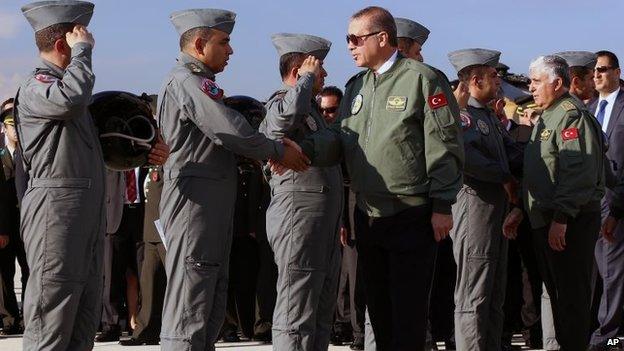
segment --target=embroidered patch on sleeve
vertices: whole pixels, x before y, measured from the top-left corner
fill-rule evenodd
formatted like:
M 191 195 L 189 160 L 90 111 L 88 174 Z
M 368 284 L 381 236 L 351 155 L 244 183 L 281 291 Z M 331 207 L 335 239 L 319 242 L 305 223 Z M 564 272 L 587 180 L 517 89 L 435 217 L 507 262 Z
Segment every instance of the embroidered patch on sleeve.
M 448 103 L 446 98 L 444 94 L 442 93 L 438 93 L 440 94 L 433 95 L 428 97 L 428 103 L 431 109 L 436 109 L 447 105 Z
M 567 128 L 569 129 L 565 129 L 561 132 L 562 136 L 562 139 L 565 141 L 571 140 L 578 139 L 579 135 L 578 128 Z
M 201 90 L 207 95 L 211 98 L 215 100 L 218 100 L 222 98 L 224 94 L 223 90 L 219 88 L 219 86 L 213 81 L 207 78 L 204 78 L 201 83 Z
M 55 77 L 50 75 L 42 74 L 36 74 L 34 78 L 38 81 L 42 83 L 48 84 L 56 82 L 59 79 Z

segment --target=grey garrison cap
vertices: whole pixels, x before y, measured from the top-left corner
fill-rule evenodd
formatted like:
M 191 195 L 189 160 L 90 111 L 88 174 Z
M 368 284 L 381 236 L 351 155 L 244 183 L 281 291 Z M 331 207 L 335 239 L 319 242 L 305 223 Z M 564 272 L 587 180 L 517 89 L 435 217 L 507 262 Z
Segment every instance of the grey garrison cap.
M 177 32 L 181 35 L 189 30 L 200 27 L 205 27 L 215 29 L 230 34 L 234 27 L 236 14 L 230 11 L 218 9 L 191 9 L 187 10 L 177 11 L 170 15 L 170 19 L 174 26 Z
M 60 0 L 58 1 L 42 1 L 31 3 L 22 7 L 21 9 L 24 15 L 34 30 L 36 32 L 56 24 L 65 23 L 73 23 L 87 26 L 92 18 L 94 8 L 94 4 L 86 1 L 66 0 Z
M 467 67 L 475 65 L 481 65 L 490 66 L 496 68 L 499 62 L 501 52 L 493 50 L 477 48 L 472 48 L 470 49 L 464 49 L 451 52 L 448 55 L 449 60 L 458 72 Z
M 279 33 L 271 36 L 271 39 L 280 57 L 289 53 L 302 53 L 311 55 L 320 60 L 324 60 L 329 51 L 331 46 L 331 42 L 323 38 L 311 35 L 286 33 Z
M 581 67 L 594 68 L 597 60 L 597 55 L 591 52 L 585 51 L 566 51 L 553 54 L 564 59 L 567 63 L 569 67 L 573 67 L 577 66 Z
M 395 22 L 397 29 L 397 37 L 401 38 L 402 37 L 410 38 L 418 43 L 422 46 L 426 41 L 431 31 L 419 23 L 405 18 L 395 18 Z

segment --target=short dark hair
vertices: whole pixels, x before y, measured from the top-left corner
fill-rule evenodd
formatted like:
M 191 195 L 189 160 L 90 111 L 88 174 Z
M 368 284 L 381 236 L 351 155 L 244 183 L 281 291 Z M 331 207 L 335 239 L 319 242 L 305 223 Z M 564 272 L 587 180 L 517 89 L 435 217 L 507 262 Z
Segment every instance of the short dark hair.
M 587 75 L 591 73 L 593 74 L 593 69 L 583 66 L 573 66 L 569 68 L 570 81 L 571 80 L 575 77 L 579 77 L 580 79 L 584 79 Z
M 382 31 L 386 32 L 388 34 L 388 38 L 390 45 L 395 47 L 398 46 L 396 25 L 395 20 L 391 13 L 387 10 L 381 7 L 375 6 L 369 6 L 357 12 L 351 16 L 352 21 L 358 19 L 365 17 L 370 20 L 370 28 L 368 28 L 371 32 Z
M 619 68 L 619 61 L 616 55 L 612 52 L 606 50 L 603 50 L 596 52 L 596 56 L 599 57 L 605 57 L 605 56 L 609 58 L 610 64 L 613 68 Z
M 416 41 L 414 39 L 407 37 L 399 37 L 397 41 L 397 44 L 399 41 L 403 41 L 405 42 L 407 47 L 410 48 L 411 48 Z
M 325 86 L 320 93 L 320 96 L 333 96 L 337 97 L 339 103 L 342 100 L 343 96 L 343 92 L 338 87 L 334 86 Z
M 294 53 L 289 53 L 285 54 L 280 57 L 279 65 L 279 69 L 282 79 L 286 78 L 291 70 L 296 67 L 302 64 L 307 56 L 306 54 L 297 52 L 292 52 Z
M 35 33 L 35 41 L 38 48 L 40 52 L 49 52 L 53 50 L 55 42 L 59 39 L 64 39 L 67 32 L 72 32 L 75 25 L 74 23 L 59 23 L 40 30 Z
M 485 74 L 485 68 L 489 67 L 490 66 L 480 65 L 472 65 L 464 68 L 459 71 L 457 75 L 459 80 L 460 81 L 466 83 L 470 80 L 470 78 L 474 75 L 481 77 Z
M 181 35 L 179 42 L 180 50 L 183 51 L 193 40 L 196 36 L 200 36 L 204 39 L 209 39 L 212 34 L 212 30 L 207 27 L 197 27 L 188 30 Z

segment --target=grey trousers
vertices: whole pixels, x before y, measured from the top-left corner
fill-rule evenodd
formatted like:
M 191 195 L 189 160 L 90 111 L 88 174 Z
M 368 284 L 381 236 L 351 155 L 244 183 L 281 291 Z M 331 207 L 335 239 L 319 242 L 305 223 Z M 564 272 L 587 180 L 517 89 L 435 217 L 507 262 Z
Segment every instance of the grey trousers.
M 503 306 L 505 296 L 508 244 L 502 233 L 502 223 L 506 208 L 506 200 L 504 191 L 501 186 L 480 187 L 479 192 L 465 184 L 457 195 L 457 201 L 452 208 L 455 225 L 450 234 L 453 241 L 453 250 L 457 268 L 457 274 L 455 292 L 455 340 L 458 351 L 485 351 L 501 349 L 501 338 L 504 319 Z
M 365 347 L 365 351 L 376 351 L 376 344 L 375 337 L 368 311 L 368 308 L 366 308 L 365 315 L 365 341 L 364 345 Z
M 23 341 L 23 351 L 89 350 L 93 347 L 94 339 L 100 319 L 103 275 L 102 268 L 105 210 L 103 206 L 103 189 L 89 188 L 83 180 L 59 179 L 53 185 L 64 182 L 62 187 L 47 187 L 44 180 L 30 188 L 22 201 L 22 233 L 26 251 L 28 264 L 31 269 L 24 300 L 24 311 L 25 331 Z
M 599 326 L 593 333 L 591 339 L 591 345 L 605 345 L 608 339 L 616 337 L 618 331 L 624 317 L 624 227 L 621 223 L 616 228 L 615 243 L 610 243 L 602 237 L 599 237 L 595 246 L 595 258 L 597 267 L 603 282 L 603 291 L 598 312 L 598 318 Z
M 554 319 L 552 310 L 551 301 L 546 288 L 543 284 L 543 291 L 541 299 L 541 321 L 543 337 L 543 349 L 547 351 L 552 351 L 561 349 L 556 339 L 556 335 L 554 325 Z
M 225 314 L 227 294 L 229 256 L 232 240 L 232 224 L 235 196 L 235 192 L 228 180 L 216 181 L 208 178 L 182 177 L 170 180 L 165 178 L 161 200 L 161 215 L 167 246 L 165 265 L 167 276 L 167 285 L 162 314 L 161 349 L 173 351 L 197 351 L 214 350 Z
M 290 192 L 274 193 L 267 215 L 267 234 L 269 242 L 275 254 L 275 261 L 278 267 L 277 298 L 273 320 L 273 349 L 280 351 L 324 351 L 328 348 L 335 306 L 341 258 L 339 246 L 338 231 L 342 206 L 341 188 L 338 193 L 320 194 L 301 192 Z

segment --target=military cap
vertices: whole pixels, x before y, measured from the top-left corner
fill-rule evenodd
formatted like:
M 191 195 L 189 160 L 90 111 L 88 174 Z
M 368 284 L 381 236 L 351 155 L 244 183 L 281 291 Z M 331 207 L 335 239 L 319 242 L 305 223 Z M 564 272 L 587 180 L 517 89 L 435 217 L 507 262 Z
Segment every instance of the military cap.
M 230 34 L 234 27 L 236 15 L 235 13 L 227 10 L 217 9 L 190 9 L 173 12 L 170 16 L 170 19 L 174 26 L 177 32 L 181 35 L 189 30 L 200 27 L 205 27 L 215 29 Z
M 597 55 L 591 52 L 585 51 L 566 51 L 553 54 L 564 59 L 567 63 L 569 67 L 573 67 L 577 66 L 581 67 L 585 67 L 593 69 L 595 66 L 597 58 Z
M 73 23 L 87 26 L 92 17 L 95 4 L 86 1 L 66 0 L 59 0 L 57 1 L 42 1 L 31 3 L 22 7 L 21 9 L 24 15 L 34 30 L 36 32 L 56 24 L 65 23 Z
M 496 68 L 500 58 L 501 52 L 493 50 L 478 48 L 472 48 L 470 49 L 464 49 L 451 52 L 448 55 L 449 60 L 458 72 L 467 67 L 475 65 L 479 65 L 490 66 Z
M 404 37 L 409 38 L 415 41 L 421 45 L 424 45 L 431 31 L 419 23 L 405 18 L 395 18 L 395 22 L 397 29 L 397 37 Z
M 9 99 L 2 103 L 2 104 L 0 108 L 0 122 L 3 123 L 10 125 L 14 125 L 13 106 L 13 99 Z
M 324 60 L 329 51 L 331 46 L 331 42 L 323 38 L 311 35 L 286 33 L 279 33 L 271 36 L 271 39 L 280 57 L 289 53 L 299 53 L 308 54 L 313 56 L 320 60 Z

